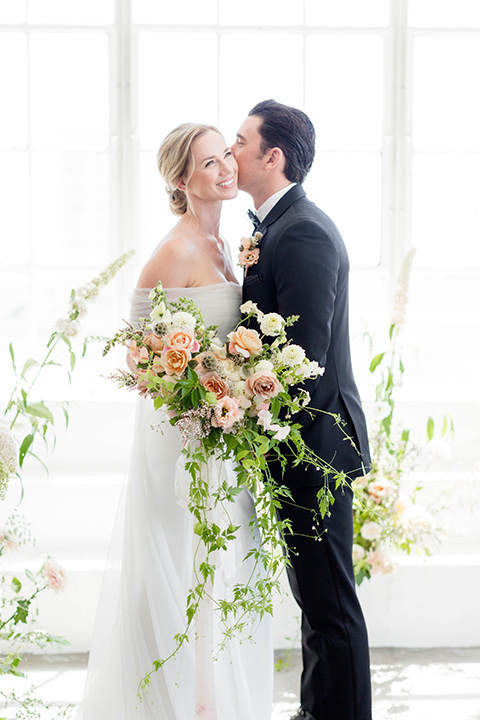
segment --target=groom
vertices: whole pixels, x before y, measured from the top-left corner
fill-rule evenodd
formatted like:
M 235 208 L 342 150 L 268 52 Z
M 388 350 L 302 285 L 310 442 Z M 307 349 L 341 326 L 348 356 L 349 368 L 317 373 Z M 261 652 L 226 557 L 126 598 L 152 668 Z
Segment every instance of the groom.
M 252 300 L 265 313 L 276 312 L 284 316 L 299 314 L 300 318 L 289 330 L 289 338 L 304 348 L 308 357 L 325 367 L 325 374 L 305 384 L 311 396 L 310 406 L 322 411 L 311 416 L 304 411 L 295 420 L 303 425 L 302 435 L 307 445 L 319 456 L 352 480 L 367 471 L 370 461 L 366 425 L 351 366 L 348 324 L 348 284 L 349 262 L 345 246 L 338 230 L 330 218 L 306 198 L 302 184 L 314 160 L 315 131 L 308 117 L 301 111 L 267 99 L 256 105 L 240 127 L 232 150 L 238 163 L 239 188 L 251 195 L 257 212 L 254 220 L 262 236 L 258 263 L 248 269 L 243 285 L 243 301 Z M 352 494 L 350 489 L 336 491 L 331 515 L 323 521 L 321 541 L 312 539 L 312 508 L 316 508 L 316 495 L 324 480 L 314 466 L 287 467 L 283 478 L 278 468 L 272 467 L 275 478 L 291 490 L 295 504 L 285 504 L 279 514 L 292 523 L 292 533 L 285 536 L 290 549 L 288 575 L 293 594 L 302 611 L 302 645 L 301 708 L 292 720 L 371 720 L 371 695 L 368 642 L 364 618 L 357 598 L 352 563 Z M 341 414 L 344 433 L 335 425 L 332 416 L 326 413 Z

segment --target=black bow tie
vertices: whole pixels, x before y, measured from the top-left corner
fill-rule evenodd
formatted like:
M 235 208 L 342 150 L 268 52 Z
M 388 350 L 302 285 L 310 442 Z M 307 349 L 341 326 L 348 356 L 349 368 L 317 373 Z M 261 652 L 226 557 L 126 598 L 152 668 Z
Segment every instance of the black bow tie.
M 249 218 L 253 224 L 255 226 L 254 227 L 255 232 L 258 228 L 260 224 L 260 220 L 256 214 L 252 210 L 248 209 L 247 212 Z

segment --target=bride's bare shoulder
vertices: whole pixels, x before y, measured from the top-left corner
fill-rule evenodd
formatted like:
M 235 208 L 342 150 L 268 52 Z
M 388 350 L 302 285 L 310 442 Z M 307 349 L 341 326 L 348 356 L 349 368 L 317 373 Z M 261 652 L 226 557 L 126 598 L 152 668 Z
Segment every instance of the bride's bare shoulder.
M 188 287 L 190 276 L 192 272 L 192 261 L 195 248 L 188 236 L 175 226 L 160 242 L 142 270 L 138 279 L 137 288 L 155 288 L 160 280 L 165 287 Z

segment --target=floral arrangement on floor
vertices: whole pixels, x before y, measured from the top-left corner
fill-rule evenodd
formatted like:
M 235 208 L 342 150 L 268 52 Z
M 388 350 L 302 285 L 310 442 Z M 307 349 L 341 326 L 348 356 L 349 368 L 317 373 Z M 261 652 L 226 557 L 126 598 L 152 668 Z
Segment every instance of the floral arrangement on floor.
M 378 380 L 375 391 L 375 408 L 376 418 L 369 424 L 372 467 L 370 473 L 354 481 L 354 534 L 353 557 L 356 582 L 359 586 L 364 579 L 378 573 L 389 573 L 393 568 L 392 554 L 398 552 L 429 554 L 432 542 L 436 540 L 443 530 L 436 519 L 420 501 L 420 486 L 409 493 L 404 490 L 404 481 L 414 468 L 422 453 L 420 445 L 413 441 L 410 430 L 398 424 L 395 412 L 395 390 L 401 383 L 405 369 L 399 348 L 399 339 L 405 324 L 409 279 L 415 250 L 411 250 L 406 257 L 398 280 L 391 325 L 389 329 L 389 349 L 373 356 L 370 365 L 370 371 Z M 441 433 L 444 438 L 454 432 L 451 419 L 444 417 Z M 433 418 L 427 418 L 427 442 L 433 441 L 435 429 Z
M 240 309 L 245 317 L 229 335 L 226 344 L 217 335 L 215 326 L 206 327 L 199 309 L 192 300 L 184 298 L 169 304 L 161 283 L 150 293 L 152 312 L 136 326 L 128 325 L 107 342 L 105 353 L 118 344 L 127 345 L 134 365 L 133 372 L 119 371 L 112 377 L 118 384 L 153 398 L 154 405 L 181 433 L 187 470 L 191 477 L 186 502 L 195 520 L 194 530 L 203 546 L 203 560 L 197 570 L 198 583 L 187 595 L 185 632 L 175 636 L 176 648 L 172 654 L 155 662 L 154 669 L 145 676 L 142 686 L 147 688 L 151 674 L 179 651 L 195 621 L 199 606 L 215 573 L 214 555 L 234 539 L 238 527 L 227 523 L 219 525 L 215 508 L 226 507 L 245 486 L 253 496 L 262 540 L 261 547 L 251 552 L 260 571 L 249 585 L 236 585 L 232 602 L 212 600 L 224 624 L 225 639 L 244 629 L 246 618 L 273 612 L 272 593 L 279 588 L 279 575 L 285 564 L 283 537 L 289 526 L 277 518 L 276 510 L 280 502 L 289 503 L 289 489 L 277 484 L 270 475 L 269 462 L 276 460 L 285 468 L 287 454 L 295 464 L 312 463 L 323 472 L 324 485 L 319 494 L 319 514 L 324 518 L 334 500 L 327 482 L 334 480 L 337 486 L 347 482 L 345 477 L 313 453 L 304 443 L 294 416 L 309 405 L 309 393 L 299 387 L 304 380 L 324 374 L 318 363 L 309 361 L 303 348 L 287 341 L 286 329 L 299 318 L 293 316 L 285 318 L 275 313 L 263 314 L 253 302 L 244 303 Z M 233 484 L 214 484 L 207 469 L 211 458 L 234 461 L 236 478 Z M 250 318 L 255 320 L 260 332 L 247 326 Z M 340 433 L 342 419 L 335 417 Z M 312 517 L 313 533 L 318 532 Z
M 5 499 L 10 481 L 16 479 L 20 481 L 20 498 L 16 508 L 0 523 L 0 557 L 34 543 L 28 522 L 18 509 L 25 495 L 21 472 L 28 457 L 35 459 L 47 469 L 44 462 L 37 453 L 37 445 L 41 443 L 47 450 L 55 439 L 54 425 L 56 412 L 61 411 L 68 426 L 68 402 L 47 404 L 43 399 L 33 399 L 35 385 L 45 368 L 57 368 L 71 379 L 77 360 L 77 351 L 71 340 L 80 333 L 80 320 L 87 312 L 87 304 L 96 298 L 100 290 L 110 282 L 131 256 L 132 251 L 122 255 L 88 283 L 71 292 L 67 314 L 57 321 L 55 329 L 48 340 L 42 361 L 30 357 L 19 366 L 12 343 L 8 346 L 15 378 L 14 386 L 0 421 L 0 501 Z M 42 648 L 48 645 L 63 646 L 69 643 L 64 639 L 41 630 L 37 624 L 38 611 L 34 600 L 45 590 L 52 589 L 56 592 L 63 590 L 66 582 L 65 570 L 51 558 L 47 556 L 38 571 L 25 570 L 22 579 L 4 571 L 0 576 L 0 639 L 2 646 L 0 657 L 0 675 L 23 677 L 21 663 L 27 647 L 33 645 Z M 40 717 L 37 711 L 48 709 L 47 705 L 30 693 L 2 692 L 0 694 L 6 706 L 21 707 L 19 717 Z M 88 342 L 93 338 L 86 338 L 81 346 L 81 356 L 85 354 Z M 56 717 L 67 717 L 67 709 L 57 710 Z

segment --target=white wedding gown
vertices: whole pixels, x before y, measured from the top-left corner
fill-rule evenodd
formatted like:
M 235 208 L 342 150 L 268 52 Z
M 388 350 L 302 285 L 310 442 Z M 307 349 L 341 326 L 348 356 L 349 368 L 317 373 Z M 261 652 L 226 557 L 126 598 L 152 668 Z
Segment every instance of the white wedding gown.
M 137 696 L 138 685 L 154 660 L 167 657 L 175 648 L 174 634 L 185 631 L 186 594 L 192 583 L 193 553 L 199 539 L 194 534 L 192 517 L 181 498 L 188 497 L 188 477 L 183 466 L 182 446 L 178 430 L 167 423 L 159 425 L 160 411 L 154 411 L 151 399 L 139 398 L 138 403 L 129 478 L 117 521 L 97 614 L 87 676 L 86 695 L 78 715 L 83 720 L 269 720 L 272 706 L 273 656 L 270 617 L 256 625 L 253 640 L 233 638 L 220 653 L 214 651 L 223 638 L 217 617 L 208 601 L 203 603 L 196 628 L 177 656 L 152 675 L 149 692 L 141 703 Z M 252 569 L 250 562 L 241 563 L 249 548 L 258 541 L 249 525 L 254 505 L 246 490 L 237 497 L 232 513 L 234 523 L 242 526 L 232 547 L 214 559 L 217 568 L 212 593 L 214 598 L 229 598 L 235 582 L 246 582 Z M 219 335 L 223 340 L 239 320 L 240 288 L 233 282 L 196 288 L 167 290 L 169 301 L 184 296 L 191 297 L 201 309 L 206 324 L 219 325 Z M 131 320 L 149 316 L 148 290 L 136 289 L 133 294 Z M 233 477 L 233 469 L 214 460 L 210 477 Z

